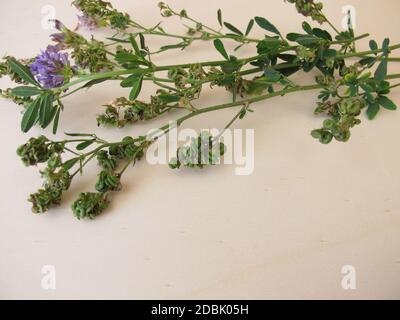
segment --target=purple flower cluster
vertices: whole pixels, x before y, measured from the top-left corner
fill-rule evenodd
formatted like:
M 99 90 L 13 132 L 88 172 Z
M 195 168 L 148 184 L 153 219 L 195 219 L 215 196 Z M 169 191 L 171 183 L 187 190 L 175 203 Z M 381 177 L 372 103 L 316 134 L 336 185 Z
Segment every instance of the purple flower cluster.
M 68 58 L 68 53 L 59 52 L 57 46 L 48 46 L 47 49 L 40 54 L 29 67 L 31 72 L 43 86 L 45 88 L 53 88 L 58 87 L 64 84 L 65 80 L 65 75 L 68 70 L 71 70 L 70 64 Z

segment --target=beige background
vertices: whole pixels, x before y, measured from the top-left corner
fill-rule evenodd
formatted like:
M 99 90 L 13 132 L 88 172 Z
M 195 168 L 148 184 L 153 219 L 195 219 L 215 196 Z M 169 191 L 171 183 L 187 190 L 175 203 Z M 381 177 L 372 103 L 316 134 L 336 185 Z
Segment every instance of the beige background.
M 96 221 L 82 222 L 73 218 L 69 206 L 79 191 L 93 190 L 95 166 L 90 167 L 85 176 L 74 183 L 62 206 L 45 215 L 32 215 L 26 197 L 40 186 L 37 170 L 23 167 L 15 154 L 16 146 L 42 131 L 34 129 L 27 136 L 19 132 L 20 109 L 8 101 L 0 100 L 1 145 L 0 214 L 0 298 L 68 299 L 73 298 L 116 298 L 129 299 L 152 298 L 258 298 L 400 298 L 400 201 L 398 194 L 400 185 L 399 112 L 382 112 L 376 120 L 355 128 L 350 142 L 322 146 L 309 136 L 310 130 L 319 126 L 323 120 L 313 115 L 316 91 L 279 98 L 253 106 L 256 112 L 237 124 L 235 128 L 255 128 L 255 172 L 251 176 L 234 176 L 234 166 L 220 166 L 201 171 L 172 171 L 164 166 L 151 166 L 143 162 L 126 174 L 125 190 L 115 196 L 111 209 Z M 58 18 L 71 27 L 75 24 L 75 13 L 68 0 L 4 1 L 0 17 L 0 54 L 10 54 L 20 57 L 34 56 L 48 44 L 50 31 L 41 28 L 42 6 L 49 4 L 56 8 Z M 279 0 L 255 0 L 185 1 L 169 1 L 176 8 L 184 8 L 204 22 L 216 25 L 215 11 L 221 7 L 227 20 L 245 29 L 249 17 L 265 15 L 285 32 L 299 30 L 302 19 L 292 7 Z M 102 104 L 126 92 L 117 85 L 107 84 L 68 98 L 60 131 L 90 131 L 115 140 L 127 134 L 143 133 L 166 122 L 166 118 L 141 126 L 119 130 L 98 129 L 94 120 Z M 343 5 L 353 4 L 357 11 L 357 33 L 370 32 L 379 43 L 388 35 L 396 43 L 400 42 L 399 0 L 394 0 L 325 1 L 326 11 L 336 25 L 340 25 Z M 155 1 L 114 1 L 115 7 L 128 10 L 134 18 L 146 25 L 155 24 L 160 18 Z M 158 64 L 215 59 L 218 55 L 209 44 L 198 43 L 185 53 L 171 52 L 157 58 Z M 191 120 L 186 126 L 195 129 L 221 127 L 234 115 L 234 109 Z M 341 267 L 350 264 L 357 270 L 357 290 L 344 291 L 341 287 Z M 41 289 L 42 265 L 55 265 L 57 274 L 57 290 Z M 228 94 L 222 90 L 206 90 L 197 106 L 205 106 L 226 100 Z M 178 32 L 179 20 L 166 22 L 165 27 Z M 240 56 L 247 56 L 255 51 L 251 48 L 240 51 Z M 303 82 L 313 79 L 310 75 L 294 78 Z M 391 96 L 400 105 L 399 90 Z M 390 66 L 391 72 L 400 72 L 399 66 Z M 154 46 L 162 44 L 158 39 L 148 42 Z M 143 97 L 152 92 L 152 88 L 146 88 Z M 2 78 L 1 88 L 9 84 Z M 367 40 L 360 45 L 367 49 Z

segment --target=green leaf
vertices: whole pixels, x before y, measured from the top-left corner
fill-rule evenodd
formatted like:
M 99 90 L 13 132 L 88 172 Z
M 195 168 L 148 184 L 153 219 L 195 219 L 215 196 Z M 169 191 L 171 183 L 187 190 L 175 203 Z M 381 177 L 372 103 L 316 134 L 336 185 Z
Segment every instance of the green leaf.
M 279 72 L 286 77 L 288 77 L 293 74 L 300 70 L 301 68 L 301 66 L 294 66 L 290 64 L 284 63 L 276 65 L 276 67 L 279 67 Z
M 222 42 L 220 39 L 215 39 L 214 41 L 214 45 L 215 47 L 222 56 L 227 60 L 229 60 L 229 55 L 228 55 Z
M 133 53 L 124 52 L 120 52 L 116 54 L 115 59 L 121 64 L 129 62 L 134 62 L 138 61 L 138 57 L 132 54 Z
M 307 46 L 309 45 L 313 45 L 319 42 L 320 40 L 320 39 L 312 35 L 302 35 L 296 39 L 296 42 L 300 44 L 301 45 Z
M 23 97 L 29 97 L 37 95 L 41 93 L 43 91 L 36 87 L 24 86 L 18 86 L 20 87 L 13 88 L 11 91 L 13 95 Z
M 378 50 L 378 45 L 376 41 L 375 40 L 371 40 L 370 39 L 369 44 L 370 49 L 374 51 L 374 50 Z
M 72 137 L 91 137 L 95 136 L 93 134 L 81 133 L 71 133 L 65 132 L 65 135 Z
M 379 96 L 378 100 L 377 101 L 379 104 L 380 105 L 386 109 L 391 110 L 396 110 L 397 108 L 396 104 L 391 100 L 385 96 Z
M 391 39 L 385 38 L 382 45 L 383 52 L 386 56 L 389 52 L 389 48 L 390 40 Z
M 386 57 L 385 59 L 381 61 L 378 67 L 375 72 L 374 78 L 381 81 L 385 79 L 388 71 L 388 61 Z
M 58 108 L 57 106 L 54 118 L 52 133 L 53 131 L 53 134 L 56 134 L 58 127 L 60 114 L 61 110 L 59 106 Z
M 222 71 L 227 74 L 231 74 L 239 70 L 241 66 L 237 59 L 232 59 L 232 55 L 231 58 L 231 59 L 222 65 L 221 66 Z
M 282 76 L 282 74 L 278 71 L 272 68 L 269 68 L 265 70 L 264 74 L 266 78 L 267 81 L 272 82 L 276 82 L 280 80 Z
M 140 93 L 142 86 L 143 81 L 143 77 L 137 77 L 135 81 L 132 86 L 132 89 L 129 95 L 129 99 L 131 100 L 135 100 L 138 96 Z
M 160 50 L 164 51 L 174 49 L 180 48 L 184 48 L 188 46 L 188 43 L 186 42 L 182 42 L 177 44 L 171 45 L 166 45 L 161 47 Z
M 302 24 L 302 27 L 305 32 L 309 34 L 312 34 L 312 29 L 309 23 L 308 23 L 304 21 Z
M 133 87 L 134 85 L 141 76 L 142 75 L 135 74 L 133 74 L 131 75 L 122 81 L 121 81 L 120 85 L 125 88 L 129 87 Z
M 130 42 L 134 50 L 136 55 L 140 56 L 141 54 L 140 50 L 134 36 L 131 33 L 129 37 L 130 41 Z
M 48 93 L 43 96 L 41 105 L 40 106 L 39 117 L 39 121 L 41 125 L 42 128 L 46 128 L 50 123 L 55 114 L 54 108 L 53 106 L 54 96 L 52 93 Z
M 246 29 L 245 35 L 248 36 L 250 33 L 254 25 L 254 21 L 255 20 L 251 19 L 248 24 L 247 28 Z
M 364 58 L 359 61 L 360 64 L 363 65 L 372 65 L 376 62 L 376 58 L 374 57 L 366 57 L 368 58 Z
M 222 13 L 221 9 L 218 9 L 217 14 L 218 23 L 219 23 L 222 28 L 223 25 L 222 17 Z
M 40 87 L 40 85 L 39 84 L 31 73 L 29 69 L 16 60 L 12 58 L 7 59 L 11 69 L 11 70 L 18 74 L 22 79 L 29 83 L 38 87 Z
M 297 58 L 297 55 L 287 54 L 279 54 L 278 57 L 280 59 L 287 62 L 294 63 Z
M 167 103 L 178 102 L 181 98 L 181 96 L 170 94 L 162 94 L 158 96 L 161 100 L 162 102 Z
M 323 57 L 326 58 L 333 58 L 337 56 L 337 51 L 334 49 L 325 49 L 325 51 L 323 51 Z
M 66 170 L 68 170 L 72 168 L 80 159 L 80 157 L 75 157 L 77 158 L 73 158 L 69 160 L 64 163 L 63 164 L 63 168 Z
M 360 83 L 360 87 L 365 91 L 363 92 L 369 93 L 373 91 L 373 89 L 369 84 L 365 83 Z
M 227 22 L 224 22 L 225 27 L 231 31 L 239 35 L 243 35 L 243 33 L 237 28 L 231 24 Z
M 147 48 L 146 49 L 145 39 L 142 33 L 139 33 L 140 43 L 140 44 L 142 50 L 146 50 Z
M 275 26 L 267 20 L 265 18 L 261 17 L 255 17 L 255 20 L 258 25 L 262 28 L 270 32 L 274 33 L 278 35 L 282 35 L 281 34 Z
M 105 39 L 110 40 L 114 42 L 123 43 L 129 43 L 130 41 L 125 39 L 121 39 L 113 37 L 108 37 Z
M 76 148 L 77 150 L 81 151 L 85 149 L 91 145 L 96 141 L 94 140 L 89 140 L 82 142 L 77 145 Z
M 287 33 L 286 39 L 290 41 L 295 41 L 302 35 L 298 33 L 289 33 L 288 35 Z
M 41 103 L 42 101 L 42 97 L 38 96 L 31 104 L 29 104 L 24 113 L 21 124 L 21 130 L 25 133 L 29 131 L 35 123 L 37 120 Z
M 380 108 L 378 103 L 371 103 L 373 104 L 369 104 L 369 106 L 367 110 L 367 115 L 370 120 L 373 120 L 376 116 L 378 113 Z
M 311 30 L 316 37 L 330 41 L 332 41 L 333 40 L 331 35 L 326 31 L 319 28 L 315 28 Z
M 257 44 L 257 51 L 259 54 L 263 54 L 268 53 L 277 49 L 278 49 L 281 43 L 282 42 L 278 39 L 274 38 L 267 38 L 265 39 L 264 39 Z
M 97 84 L 99 84 L 108 80 L 112 78 L 113 77 L 104 77 L 106 78 L 95 79 L 88 82 L 84 85 L 83 84 L 82 88 L 89 88 Z

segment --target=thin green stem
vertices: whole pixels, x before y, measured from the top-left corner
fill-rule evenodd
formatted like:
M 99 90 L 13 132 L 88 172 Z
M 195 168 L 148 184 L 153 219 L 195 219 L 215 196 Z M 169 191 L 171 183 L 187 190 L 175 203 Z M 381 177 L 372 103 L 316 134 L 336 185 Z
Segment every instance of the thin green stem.
M 366 34 L 363 34 L 359 36 L 349 39 L 343 40 L 332 41 L 331 43 L 332 45 L 339 44 L 347 43 L 357 41 L 368 37 L 371 35 L 368 33 L 364 33 Z
M 308 85 L 286 88 L 282 90 L 250 98 L 223 104 L 197 109 L 188 114 L 181 117 L 176 120 L 177 127 L 181 126 L 186 121 L 199 115 L 224 109 L 233 108 L 238 106 L 242 106 L 242 108 L 225 127 L 224 130 L 232 125 L 239 117 L 242 110 L 250 105 L 250 104 L 270 99 L 279 96 L 284 96 L 288 94 L 299 92 L 322 89 L 324 86 L 317 84 L 311 84 L 313 85 Z M 90 152 L 80 156 L 85 160 L 75 172 L 71 176 L 73 177 L 81 171 L 83 167 L 95 157 L 99 151 L 107 147 L 120 144 L 122 142 L 117 142 L 115 143 L 104 143 Z M 163 135 L 168 133 L 171 128 L 171 124 L 166 124 L 153 134 L 147 135 L 147 146 L 156 141 L 160 136 L 159 132 L 161 131 Z M 400 74 L 393 74 L 386 76 L 387 80 L 400 78 Z M 120 172 L 119 174 L 122 175 L 132 162 L 134 160 L 127 162 Z M 390 87 L 392 88 L 400 86 L 400 83 Z M 76 139 L 76 141 L 81 141 L 81 139 Z M 70 143 L 75 140 L 69 140 Z
M 383 49 L 375 49 L 377 50 L 372 50 L 359 52 L 349 53 L 335 56 L 337 57 L 335 58 L 344 58 L 357 57 L 361 57 L 366 56 L 371 54 L 375 54 L 383 52 Z M 400 44 L 395 44 L 397 45 L 390 46 L 389 49 L 391 51 L 398 49 L 400 49 Z
M 212 61 L 196 63 L 190 63 L 173 65 L 159 66 L 150 67 L 145 69 L 124 69 L 101 73 L 84 76 L 68 83 L 56 89 L 58 92 L 62 92 L 70 87 L 83 82 L 88 82 L 94 80 L 105 78 L 111 78 L 116 76 L 132 74 L 145 74 L 157 72 L 162 71 L 167 71 L 174 68 L 189 68 L 194 65 L 203 66 L 201 67 L 212 66 L 220 66 L 226 63 L 226 60 L 219 60 L 215 61 Z M 337 54 L 336 59 L 341 59 L 353 57 L 361 57 L 372 54 L 384 52 L 381 48 L 376 50 L 372 50 L 355 53 L 350 53 L 338 55 Z M 238 59 L 238 62 L 244 65 L 248 63 L 260 59 L 268 54 L 262 54 L 254 56 L 248 58 Z M 298 46 L 293 46 L 282 49 L 281 52 L 284 52 L 295 49 Z M 400 48 L 400 44 L 399 44 L 389 47 L 390 51 L 395 50 Z
M 328 20 L 325 16 L 325 19 L 329 26 L 331 26 L 332 29 L 338 34 L 340 34 L 340 31 Z
M 390 86 L 391 89 L 395 88 L 400 86 L 400 83 Z
M 391 75 L 387 75 L 386 78 L 387 80 L 391 80 L 400 78 L 400 74 L 389 74 Z
M 250 104 L 273 98 L 279 96 L 284 96 L 291 93 L 322 89 L 324 87 L 318 84 L 309 85 L 299 86 L 288 88 L 272 93 L 270 93 L 238 101 L 229 103 L 212 106 L 196 110 L 176 120 L 177 126 L 179 126 L 184 122 L 192 118 L 202 114 L 219 110 L 231 108 L 239 106 L 250 105 Z M 169 124 L 159 128 L 160 131 L 166 133 L 171 129 Z M 400 74 L 393 74 L 386 76 L 387 80 L 400 78 Z
M 246 105 L 254 103 L 273 98 L 273 97 L 282 96 L 292 93 L 310 90 L 315 90 L 323 88 L 321 85 L 307 85 L 303 86 L 300 86 L 286 89 L 272 93 L 262 95 L 234 102 L 212 106 L 196 110 L 176 120 L 177 125 L 180 126 L 184 122 L 189 119 L 205 113 L 211 112 L 224 109 L 233 108 L 233 107 Z M 169 130 L 169 124 L 158 129 L 166 134 Z

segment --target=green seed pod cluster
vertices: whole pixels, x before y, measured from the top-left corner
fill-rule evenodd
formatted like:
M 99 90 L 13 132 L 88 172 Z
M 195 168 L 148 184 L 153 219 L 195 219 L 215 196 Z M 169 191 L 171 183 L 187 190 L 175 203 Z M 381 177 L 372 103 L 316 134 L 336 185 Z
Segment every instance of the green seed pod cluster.
M 8 75 L 8 66 L 7 61 L 4 60 L 0 62 L 0 78 L 6 75 Z
M 106 170 L 112 171 L 116 169 L 117 165 L 117 161 L 115 158 L 115 157 L 109 155 L 109 154 L 106 150 L 102 150 L 98 152 L 97 157 L 98 162 L 99 166 Z
M 168 73 L 168 78 L 175 81 L 176 88 L 183 89 L 184 89 L 193 85 L 193 83 L 197 82 L 205 78 L 207 74 L 201 65 L 192 65 L 189 69 L 179 68 L 174 68 L 169 70 Z
M 84 219 L 91 219 L 91 220 L 95 218 L 99 215 L 107 208 L 109 204 L 109 200 L 108 200 L 106 195 L 102 193 L 97 193 L 87 192 L 85 193 L 81 193 L 76 201 L 72 204 L 72 208 L 74 216 L 79 220 Z
M 157 97 L 151 97 L 151 103 L 147 103 L 139 101 L 133 101 L 128 108 L 125 109 L 124 114 L 124 120 L 128 123 L 135 123 L 139 121 L 145 121 L 153 119 L 161 114 L 165 109 L 165 104 L 158 100 Z
M 35 193 L 31 194 L 28 200 L 28 201 L 32 203 L 32 212 L 37 213 L 43 213 L 47 211 L 52 207 L 60 204 L 62 193 L 62 191 L 58 190 L 49 189 L 45 187 L 41 189 L 40 189 Z
M 225 145 L 219 142 L 215 143 L 210 133 L 206 131 L 202 131 L 197 138 L 192 138 L 189 145 L 178 148 L 177 152 L 177 156 L 170 161 L 169 166 L 172 169 L 177 169 L 183 166 L 191 168 L 203 168 L 207 165 L 216 165 L 220 158 L 225 152 Z
M 107 53 L 104 46 L 103 42 L 92 39 L 90 42 L 86 42 L 85 45 L 75 45 L 71 55 L 77 65 L 82 68 L 87 69 L 93 73 L 97 73 L 101 71 L 114 69 L 107 56 Z
M 313 62 L 316 56 L 316 51 L 315 49 L 311 49 L 301 45 L 297 47 L 296 52 L 299 60 L 305 62 Z
M 35 193 L 31 194 L 29 200 L 32 204 L 32 211 L 36 213 L 42 213 L 48 211 L 52 207 L 60 204 L 63 192 L 69 189 L 71 182 L 72 178 L 67 170 L 62 167 L 61 159 L 59 155 L 53 155 L 48 161 L 47 166 L 41 173 L 44 180 L 43 187 Z
M 297 11 L 303 15 L 307 17 L 311 17 L 314 20 L 321 24 L 325 22 L 326 22 L 326 17 L 322 14 L 323 4 L 321 3 L 317 3 L 312 0 L 287 0 L 287 2 L 294 4 L 295 4 Z
M 128 136 L 122 139 L 121 143 L 115 144 L 109 147 L 109 155 L 114 158 L 120 160 L 139 160 L 143 157 L 144 153 L 144 147 L 143 140 L 134 140 L 132 137 Z
M 99 151 L 97 155 L 98 164 L 103 170 L 99 174 L 95 189 L 100 193 L 106 193 L 112 191 L 117 191 L 121 190 L 120 173 L 116 172 L 119 162 L 123 160 L 132 162 L 139 159 L 144 156 L 143 144 L 139 141 L 135 140 L 131 137 L 128 136 L 122 139 L 121 143 L 111 145 L 108 150 L 109 151 L 103 150 Z
M 143 138 L 142 141 L 135 141 L 132 137 L 128 136 L 122 139 L 121 148 L 123 149 L 123 153 L 126 159 L 136 160 L 140 160 L 144 155 L 144 149 L 145 147 L 143 143 Z
M 130 17 L 128 14 L 120 12 L 114 9 L 113 8 L 110 2 L 105 1 L 101 0 L 74 0 L 73 4 L 87 16 L 97 21 L 99 25 L 107 25 L 114 29 L 119 30 L 123 30 L 127 29 L 130 21 Z
M 124 127 L 125 125 L 125 121 L 121 120 L 120 119 L 119 113 L 117 108 L 113 106 L 109 105 L 106 105 L 106 108 L 104 113 L 100 115 L 98 115 L 96 121 L 97 119 L 98 126 L 103 125 L 103 126 L 120 127 Z
M 62 144 L 54 143 L 49 143 L 49 140 L 44 136 L 42 135 L 37 138 L 30 138 L 26 144 L 20 146 L 17 150 L 17 154 L 21 159 L 23 163 L 27 166 L 31 166 L 48 161 L 52 155 L 61 153 L 64 151 L 64 147 Z
M 318 109 L 322 112 L 323 109 L 328 110 L 332 118 L 324 120 L 323 128 L 311 131 L 312 136 L 317 139 L 323 144 L 327 144 L 331 142 L 333 138 L 341 142 L 347 142 L 351 136 L 350 129 L 361 123 L 361 120 L 356 117 L 360 115 L 362 109 L 367 105 L 366 101 L 358 97 L 352 97 L 343 99 L 333 105 L 329 102 L 321 103 Z
M 161 15 L 164 17 L 171 17 L 173 14 L 173 12 L 168 5 L 163 2 L 159 2 L 158 5 L 158 6 L 160 9 Z
M 152 96 L 150 104 L 136 100 L 132 101 L 127 99 L 124 97 L 118 98 L 111 103 L 105 106 L 106 108 L 105 112 L 97 117 L 98 125 L 102 125 L 122 128 L 123 127 L 128 124 L 132 124 L 141 121 L 147 121 L 155 118 L 163 113 L 168 107 L 166 103 L 161 100 L 158 96 Z
M 317 102 L 317 107 L 314 111 L 315 114 L 321 114 L 325 113 L 327 114 L 331 114 L 333 113 L 335 108 L 335 104 L 331 104 L 333 103 L 330 101 L 323 101 L 321 102 Z
M 121 190 L 121 188 L 120 177 L 116 174 L 110 171 L 101 171 L 99 175 L 98 180 L 95 186 L 95 188 L 98 192 L 103 193 L 110 191 L 117 191 Z

